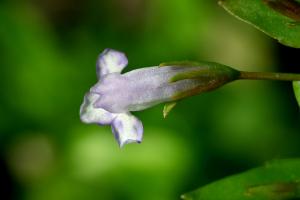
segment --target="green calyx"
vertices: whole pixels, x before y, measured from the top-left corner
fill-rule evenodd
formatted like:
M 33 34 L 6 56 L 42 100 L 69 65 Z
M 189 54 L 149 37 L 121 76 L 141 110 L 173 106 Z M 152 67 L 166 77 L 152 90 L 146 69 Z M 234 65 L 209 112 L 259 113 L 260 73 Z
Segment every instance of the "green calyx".
M 188 67 L 195 66 L 200 66 L 200 63 L 199 62 L 191 61 L 175 61 L 171 62 L 165 62 L 160 64 L 159 67 L 172 66 L 179 66 L 184 67 L 184 66 Z
M 240 76 L 240 72 L 230 67 L 221 64 L 210 62 L 200 62 L 195 66 L 199 67 L 199 70 L 195 70 L 181 73 L 174 76 L 168 81 L 171 83 L 188 79 L 193 79 L 199 81 L 199 86 L 194 88 L 194 89 L 182 92 L 178 92 L 180 93 L 174 95 L 173 99 L 176 100 L 195 95 L 204 92 L 212 90 L 222 86 L 225 84 L 238 79 Z
M 228 66 L 212 62 L 199 62 L 183 61 L 181 62 L 172 62 L 164 63 L 160 64 L 160 67 L 170 66 L 185 67 L 189 67 L 193 70 L 184 70 L 185 72 L 178 73 L 169 79 L 170 84 L 180 81 L 187 80 L 194 80 L 196 82 L 196 86 L 194 88 L 181 91 L 179 91 L 173 95 L 169 103 L 165 105 L 163 113 L 165 118 L 172 109 L 173 109 L 177 101 L 187 97 L 196 95 L 198 94 L 216 89 L 230 82 L 237 80 L 260 80 L 283 81 L 293 81 L 294 90 L 299 106 L 300 104 L 300 74 L 285 73 L 269 72 L 253 72 L 239 71 L 232 68 Z
M 197 65 L 188 65 L 191 66 L 198 66 L 200 70 L 197 70 L 181 73 L 171 78 L 170 82 L 174 82 L 186 79 L 208 80 L 215 80 L 232 81 L 238 79 L 240 75 L 240 72 L 230 67 L 220 64 L 212 62 L 198 62 Z M 197 62 L 192 62 L 195 63 Z

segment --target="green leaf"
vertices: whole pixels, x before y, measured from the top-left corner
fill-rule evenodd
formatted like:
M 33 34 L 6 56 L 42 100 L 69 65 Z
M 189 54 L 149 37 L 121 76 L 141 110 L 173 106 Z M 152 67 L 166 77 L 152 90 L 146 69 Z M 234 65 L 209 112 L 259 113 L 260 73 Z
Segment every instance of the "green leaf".
M 281 43 L 285 45 L 297 48 L 300 48 L 300 5 L 299 0 L 220 0 L 219 4 L 230 13 L 236 17 L 254 26 L 260 30 L 264 32 L 270 36 L 276 39 Z
M 293 84 L 293 86 L 296 98 L 299 105 L 300 107 L 300 81 L 294 81 Z
M 268 163 L 264 166 L 250 170 L 246 172 L 223 179 L 210 184 L 187 194 L 182 195 L 182 199 L 187 200 L 283 200 L 300 199 L 300 159 L 287 159 L 285 160 L 279 160 Z

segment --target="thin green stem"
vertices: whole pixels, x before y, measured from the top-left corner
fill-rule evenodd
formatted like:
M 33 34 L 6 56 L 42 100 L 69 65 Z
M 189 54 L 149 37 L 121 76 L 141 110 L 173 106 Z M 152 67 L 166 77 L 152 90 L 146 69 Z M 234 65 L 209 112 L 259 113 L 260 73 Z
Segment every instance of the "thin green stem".
M 245 72 L 241 71 L 239 76 L 238 79 L 256 80 L 268 80 L 285 81 L 300 81 L 300 74 L 282 73 L 264 72 Z

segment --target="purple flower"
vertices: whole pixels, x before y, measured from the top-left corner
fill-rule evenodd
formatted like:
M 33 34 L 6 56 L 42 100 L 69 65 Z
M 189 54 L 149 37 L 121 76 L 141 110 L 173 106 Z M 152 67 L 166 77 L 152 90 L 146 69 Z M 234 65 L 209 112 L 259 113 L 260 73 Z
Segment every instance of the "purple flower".
M 80 116 L 82 121 L 86 123 L 95 123 L 101 125 L 111 125 L 115 137 L 121 147 L 125 144 L 133 142 L 142 142 L 143 128 L 141 121 L 131 114 L 130 111 L 139 111 L 164 102 L 174 102 L 179 99 L 216 88 L 231 80 L 230 74 L 227 67 L 216 66 L 211 63 L 207 64 L 193 65 L 184 66 L 180 65 L 146 67 L 138 69 L 122 74 L 121 71 L 127 66 L 128 61 L 124 53 L 110 49 L 106 49 L 98 58 L 96 67 L 97 75 L 99 80 L 97 84 L 93 86 L 85 96 L 84 101 L 80 109 Z

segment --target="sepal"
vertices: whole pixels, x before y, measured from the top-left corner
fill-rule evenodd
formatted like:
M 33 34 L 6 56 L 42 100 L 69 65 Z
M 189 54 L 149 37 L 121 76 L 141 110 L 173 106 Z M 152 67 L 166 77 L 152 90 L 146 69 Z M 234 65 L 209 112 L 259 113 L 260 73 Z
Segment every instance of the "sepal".
M 168 102 L 170 103 L 166 103 L 164 106 L 163 111 L 163 117 L 166 118 L 174 107 L 176 106 L 177 102 Z

